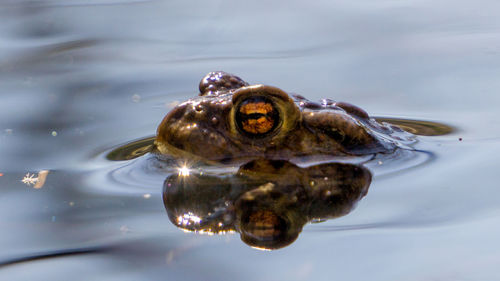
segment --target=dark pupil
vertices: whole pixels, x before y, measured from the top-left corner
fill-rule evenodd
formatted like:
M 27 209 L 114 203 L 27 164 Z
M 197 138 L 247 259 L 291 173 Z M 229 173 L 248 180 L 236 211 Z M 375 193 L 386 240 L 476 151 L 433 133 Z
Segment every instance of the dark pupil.
M 239 106 L 236 113 L 236 122 L 241 130 L 245 133 L 252 136 L 263 136 L 275 129 L 279 122 L 279 115 L 272 102 L 266 98 L 262 97 L 250 97 L 243 101 Z

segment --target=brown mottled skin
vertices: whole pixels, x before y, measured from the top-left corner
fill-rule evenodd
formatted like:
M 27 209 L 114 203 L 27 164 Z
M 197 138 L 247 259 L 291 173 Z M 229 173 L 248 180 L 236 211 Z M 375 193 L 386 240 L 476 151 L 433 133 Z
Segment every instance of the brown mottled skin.
M 200 92 L 199 96 L 184 102 L 174 108 L 163 120 L 158 128 L 155 143 L 158 152 L 165 155 L 194 158 L 205 161 L 224 163 L 261 158 L 280 160 L 289 160 L 300 157 L 321 155 L 334 156 L 344 156 L 391 152 L 397 147 L 387 136 L 398 129 L 386 124 L 382 125 L 370 118 L 365 111 L 353 105 L 325 99 L 318 103 L 313 103 L 298 95 L 291 97 L 285 92 L 275 87 L 263 85 L 250 85 L 235 75 L 219 71 L 207 74 L 201 81 L 199 86 Z M 252 137 L 241 132 L 235 121 L 235 107 L 248 97 L 264 97 L 273 103 L 279 115 L 278 124 L 272 132 L 263 137 Z

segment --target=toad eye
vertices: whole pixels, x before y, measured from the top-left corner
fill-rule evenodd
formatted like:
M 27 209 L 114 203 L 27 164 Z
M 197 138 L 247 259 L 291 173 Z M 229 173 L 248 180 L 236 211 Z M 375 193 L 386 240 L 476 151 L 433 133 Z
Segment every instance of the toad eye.
M 285 141 L 290 132 L 296 128 L 301 119 L 301 114 L 299 108 L 295 105 L 293 100 L 283 91 L 275 87 L 262 85 L 253 85 L 240 88 L 234 91 L 232 99 L 232 107 L 228 117 L 231 134 L 237 139 L 245 143 L 259 144 L 259 147 L 263 149 L 270 145 L 275 145 L 279 142 Z
M 254 138 L 259 138 L 267 136 L 275 132 L 281 123 L 280 114 L 274 103 L 269 99 L 263 96 L 249 96 L 241 101 L 236 107 L 235 122 L 240 132 L 247 136 Z

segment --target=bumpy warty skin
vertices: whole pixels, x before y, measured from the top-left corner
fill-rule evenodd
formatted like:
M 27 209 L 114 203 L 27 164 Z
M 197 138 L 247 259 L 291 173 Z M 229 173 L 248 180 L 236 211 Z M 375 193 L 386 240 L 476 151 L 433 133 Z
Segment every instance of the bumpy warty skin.
M 159 153 L 176 157 L 188 157 L 207 161 L 227 163 L 237 161 L 261 158 L 280 160 L 289 160 L 297 157 L 321 155 L 338 156 L 360 155 L 378 153 L 389 153 L 397 147 L 389 138 L 381 138 L 380 135 L 390 135 L 395 128 L 386 124 L 382 125 L 371 119 L 365 111 L 353 105 L 326 99 L 318 103 L 311 102 L 300 96 L 291 97 L 285 92 L 275 87 L 262 85 L 250 85 L 238 77 L 224 72 L 210 72 L 200 81 L 200 95 L 180 104 L 164 117 L 158 128 L 155 144 Z M 263 103 L 269 103 L 276 112 L 275 116 L 279 116 L 280 120 L 271 120 L 279 123 L 273 131 L 260 135 L 250 136 L 241 131 L 235 112 L 241 103 L 251 97 Z M 248 116 L 252 121 L 267 122 L 269 118 L 256 101 L 254 109 Z

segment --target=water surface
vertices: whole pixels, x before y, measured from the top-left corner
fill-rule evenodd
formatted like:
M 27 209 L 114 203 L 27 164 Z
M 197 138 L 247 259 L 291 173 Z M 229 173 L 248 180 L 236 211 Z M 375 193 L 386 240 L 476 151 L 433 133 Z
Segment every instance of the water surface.
M 23 1 L 0 2 L 0 194 L 1 262 L 1 280 L 66 279 L 69 274 L 80 280 L 333 280 L 498 280 L 500 199 L 496 174 L 500 144 L 499 109 L 500 99 L 500 3 L 493 1 L 377 1 L 318 1 L 310 4 L 302 1 L 237 3 L 229 1 Z M 196 94 L 199 79 L 213 69 L 232 72 L 251 82 L 272 85 L 314 100 L 326 97 L 356 104 L 375 116 L 439 122 L 457 129 L 443 136 L 420 136 L 415 149 L 432 152 L 433 159 L 389 173 L 375 173 L 368 193 L 349 215 L 325 222 L 305 225 L 299 239 L 286 248 L 269 252 L 254 250 L 240 241 L 239 234 L 212 236 L 183 232 L 170 223 L 161 198 L 165 175 L 148 168 L 147 156 L 128 161 L 110 161 L 105 154 L 124 144 L 152 136 L 162 118 L 175 104 Z M 23 178 L 48 173 L 41 189 Z

